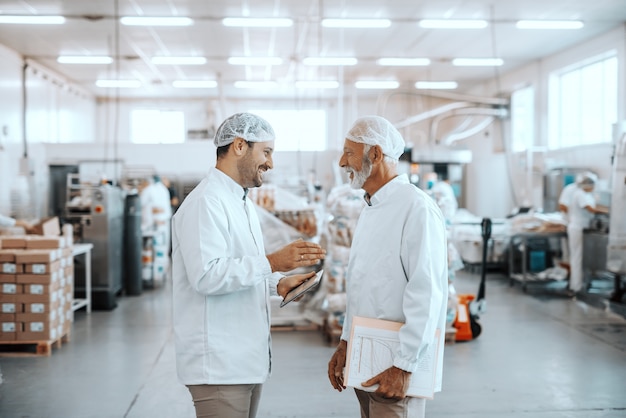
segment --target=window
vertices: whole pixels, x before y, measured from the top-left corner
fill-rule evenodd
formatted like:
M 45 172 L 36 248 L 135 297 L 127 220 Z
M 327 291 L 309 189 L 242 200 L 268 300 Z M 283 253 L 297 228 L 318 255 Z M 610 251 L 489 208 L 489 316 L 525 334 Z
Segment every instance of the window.
M 162 110 L 133 110 L 131 116 L 131 142 L 139 144 L 147 144 L 164 143 L 168 144 L 175 143 L 183 143 L 185 140 L 185 123 L 184 112 L 180 111 Z
M 252 110 L 249 112 L 259 115 L 268 121 L 272 126 L 276 134 L 275 147 L 276 151 L 322 151 L 327 149 L 327 130 L 326 113 L 322 110 Z
M 511 117 L 512 149 L 513 152 L 521 152 L 533 147 L 534 143 L 534 113 L 535 109 L 534 102 L 534 87 L 527 87 L 513 92 L 511 99 Z
M 549 129 L 548 146 L 552 149 L 609 142 L 612 140 L 612 126 L 617 120 L 617 93 L 618 73 L 617 58 L 614 51 L 551 74 L 550 80 Z

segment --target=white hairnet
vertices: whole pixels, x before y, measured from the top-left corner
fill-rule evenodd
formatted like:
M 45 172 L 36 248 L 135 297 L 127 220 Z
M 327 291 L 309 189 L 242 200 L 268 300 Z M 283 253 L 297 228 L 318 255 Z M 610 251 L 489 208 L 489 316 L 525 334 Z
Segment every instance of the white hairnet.
M 400 133 L 389 121 L 384 118 L 377 116 L 365 116 L 356 120 L 352 127 L 346 135 L 346 139 L 355 142 L 370 145 L 377 145 L 381 147 L 383 154 L 396 160 L 401 156 L 405 149 L 405 142 Z
M 597 176 L 594 174 L 590 172 L 585 172 L 581 177 L 581 179 L 579 183 L 578 182 L 579 186 L 591 185 L 595 185 L 597 181 Z
M 273 141 L 275 138 L 275 134 L 271 125 L 264 119 L 254 114 L 248 113 L 237 113 L 225 119 L 215 133 L 214 143 L 216 147 L 220 147 L 231 144 L 237 138 L 241 138 L 249 142 L 262 142 Z

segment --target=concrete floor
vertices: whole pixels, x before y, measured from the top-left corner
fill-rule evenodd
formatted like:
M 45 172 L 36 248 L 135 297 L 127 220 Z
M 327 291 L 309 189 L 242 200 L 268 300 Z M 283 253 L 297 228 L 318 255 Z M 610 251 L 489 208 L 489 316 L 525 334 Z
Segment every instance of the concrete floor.
M 518 286 L 510 287 L 508 278 L 491 273 L 487 277 L 487 311 L 480 319 L 484 334 L 472 341 L 447 345 L 445 351 L 444 390 L 426 404 L 428 417 L 456 417 L 479 418 L 626 417 L 626 321 L 622 316 L 592 307 L 579 301 L 533 291 L 523 292 Z M 3 382 L 0 386 L 0 418 L 127 418 L 194 417 L 194 412 L 188 392 L 176 379 L 171 324 L 170 287 L 145 291 L 140 297 L 120 297 L 118 307 L 110 312 L 77 313 L 70 342 L 55 350 L 50 357 L 0 358 Z M 327 363 L 334 349 L 318 331 L 274 331 L 273 375 L 264 386 L 259 418 L 272 417 L 359 418 L 358 406 L 353 391 L 338 393 L 331 388 L 326 376 Z M 456 282 L 457 293 L 477 294 L 479 275 L 460 272 Z

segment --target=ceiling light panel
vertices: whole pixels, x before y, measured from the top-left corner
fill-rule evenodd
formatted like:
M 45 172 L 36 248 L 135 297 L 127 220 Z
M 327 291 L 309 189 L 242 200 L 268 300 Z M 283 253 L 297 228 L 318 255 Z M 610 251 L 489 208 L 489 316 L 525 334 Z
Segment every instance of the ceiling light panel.
M 233 83 L 235 88 L 248 89 L 272 89 L 277 87 L 278 83 L 271 81 L 237 81 Z
M 100 87 L 109 88 L 137 88 L 141 87 L 141 82 L 138 80 L 110 80 L 102 79 L 96 81 L 96 86 Z
M 305 89 L 335 89 L 339 87 L 339 81 L 332 81 L 296 81 L 295 84 L 296 88 Z
M 352 66 L 357 64 L 357 59 L 352 57 L 308 57 L 303 59 L 303 64 L 313 66 Z
M 418 89 L 456 89 L 458 86 L 457 82 L 453 81 L 420 81 L 415 83 L 415 88 Z
M 430 59 L 426 58 L 381 58 L 376 61 L 377 65 L 384 66 L 426 66 L 430 65 Z
M 456 66 L 499 66 L 503 65 L 503 60 L 499 58 L 457 58 L 452 60 L 452 64 Z
M 358 89 L 397 89 L 399 86 L 399 82 L 395 81 L 357 81 L 354 86 Z
M 172 82 L 172 86 L 176 88 L 213 88 L 217 87 L 217 81 L 213 80 L 177 80 Z
M 55 25 L 64 24 L 66 21 L 65 17 L 61 16 L 21 15 L 0 15 L 0 24 L 22 24 Z

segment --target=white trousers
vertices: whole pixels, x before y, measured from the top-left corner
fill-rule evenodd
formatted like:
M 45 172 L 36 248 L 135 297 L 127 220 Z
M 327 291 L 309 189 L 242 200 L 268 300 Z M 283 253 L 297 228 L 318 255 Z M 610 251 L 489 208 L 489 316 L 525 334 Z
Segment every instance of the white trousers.
M 569 289 L 576 292 L 582 290 L 584 281 L 583 262 L 583 229 L 575 226 L 568 226 L 567 233 L 568 231 L 569 252 L 570 272 Z

